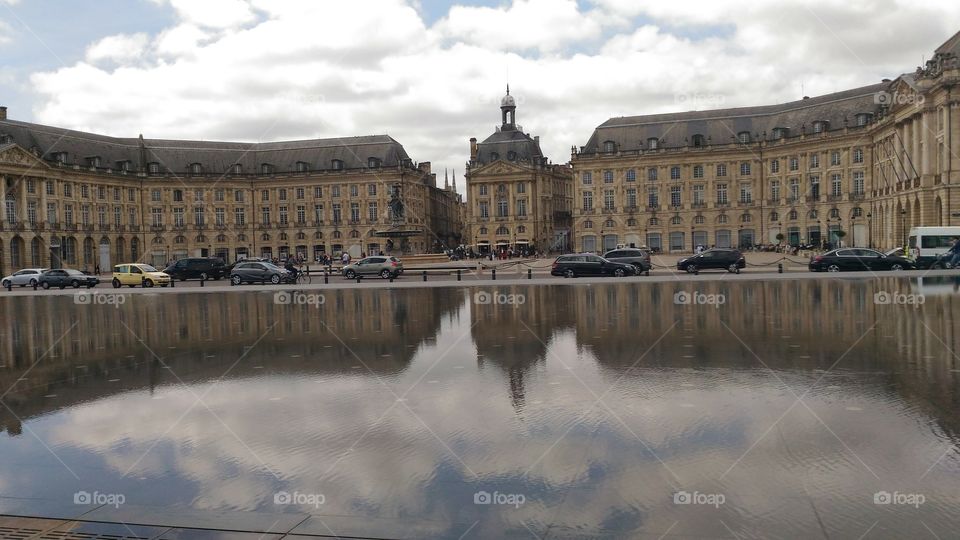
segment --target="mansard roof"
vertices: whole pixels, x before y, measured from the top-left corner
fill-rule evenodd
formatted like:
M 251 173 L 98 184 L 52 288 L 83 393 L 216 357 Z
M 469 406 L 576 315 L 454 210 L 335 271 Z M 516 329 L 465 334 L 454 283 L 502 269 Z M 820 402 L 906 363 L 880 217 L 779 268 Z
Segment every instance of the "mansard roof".
M 367 168 L 370 157 L 379 160 L 380 167 L 395 167 L 413 164 L 401 144 L 388 135 L 379 135 L 258 143 L 202 141 L 138 138 L 121 138 L 13 120 L 0 120 L 0 134 L 6 135 L 13 142 L 26 149 L 39 151 L 43 159 L 55 162 L 58 152 L 68 153 L 68 163 L 86 165 L 85 158 L 100 157 L 101 167 L 113 167 L 119 161 L 129 161 L 132 165 L 131 170 L 145 170 L 148 163 L 158 163 L 162 172 L 189 173 L 192 164 L 199 163 L 205 172 L 225 173 L 235 164 L 241 164 L 243 173 L 256 173 L 264 163 L 273 166 L 276 172 L 296 171 L 298 162 L 305 162 L 310 170 L 318 171 L 334 169 L 334 160 L 338 160 L 342 169 Z

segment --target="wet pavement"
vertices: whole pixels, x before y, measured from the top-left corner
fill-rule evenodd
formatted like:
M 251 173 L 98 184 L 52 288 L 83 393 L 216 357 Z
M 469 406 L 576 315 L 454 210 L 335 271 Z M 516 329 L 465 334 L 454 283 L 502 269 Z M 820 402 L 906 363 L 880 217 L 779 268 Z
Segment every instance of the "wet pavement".
M 489 282 L 469 287 L 308 289 L 226 288 L 214 294 L 175 294 L 158 290 L 78 301 L 75 294 L 0 295 L 0 514 L 83 520 L 55 526 L 93 531 L 107 522 L 145 528 L 142 537 L 192 537 L 195 528 L 254 533 L 399 538 L 883 538 L 952 537 L 960 514 L 958 435 L 960 429 L 959 282 L 953 277 L 833 276 L 821 279 L 674 281 L 575 280 L 580 286 Z

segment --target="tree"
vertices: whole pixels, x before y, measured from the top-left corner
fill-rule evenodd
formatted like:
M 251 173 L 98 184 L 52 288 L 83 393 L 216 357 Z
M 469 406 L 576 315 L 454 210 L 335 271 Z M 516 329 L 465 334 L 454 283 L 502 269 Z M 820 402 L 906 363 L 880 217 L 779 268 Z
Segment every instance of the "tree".
M 785 239 L 785 235 L 782 233 L 778 233 L 775 238 L 779 241 L 777 242 L 781 242 Z

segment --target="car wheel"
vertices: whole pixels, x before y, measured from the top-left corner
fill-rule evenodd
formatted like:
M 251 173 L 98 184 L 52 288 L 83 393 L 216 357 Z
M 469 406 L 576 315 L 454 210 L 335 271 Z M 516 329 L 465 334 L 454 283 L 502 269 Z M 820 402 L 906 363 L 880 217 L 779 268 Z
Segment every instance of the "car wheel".
M 691 264 L 686 267 L 686 271 L 691 274 L 692 274 L 696 273 L 698 269 L 696 265 Z
M 840 270 L 839 266 L 835 264 L 832 264 L 827 267 L 827 271 L 830 272 L 839 272 Z
M 571 269 L 566 269 L 563 274 L 565 278 L 574 278 L 577 276 L 576 275 L 575 271 Z
M 45 290 L 50 288 L 50 283 L 48 282 L 42 282 L 41 285 L 42 288 L 45 289 Z
M 144 287 L 147 288 L 151 288 L 154 286 L 154 282 L 152 280 L 148 279 L 146 279 L 143 284 Z
M 240 285 L 242 284 L 242 280 L 240 276 L 239 275 L 235 275 L 231 277 L 231 281 L 233 285 Z
M 347 270 L 344 274 L 344 276 L 348 279 L 352 279 L 355 277 L 356 273 L 352 270 Z
M 80 282 L 77 280 L 72 280 L 70 283 L 71 287 L 75 288 L 76 289 L 80 287 Z
M 275 274 L 270 277 L 270 282 L 275 285 L 280 283 L 281 279 L 280 275 L 279 274 Z
M 208 279 L 208 275 L 206 272 L 202 272 L 199 277 L 203 281 L 207 281 Z
M 37 284 L 37 280 L 35 279 L 31 279 L 29 283 L 29 284 L 31 287 L 35 287 Z
M 118 279 L 114 278 L 112 281 L 112 284 L 113 288 L 121 288 L 122 284 L 121 283 Z
M 894 263 L 890 268 L 891 271 L 900 271 L 904 270 L 904 266 L 898 263 Z
M 380 274 L 381 278 L 385 279 L 389 279 L 392 275 L 392 273 L 387 269 L 383 269 Z
M 3 288 L 7 288 L 11 286 L 11 284 L 10 280 L 3 280 L 0 284 Z
M 618 268 L 614 270 L 614 276 L 619 278 L 625 276 L 625 272 L 623 268 Z
M 731 273 L 738 273 L 739 267 L 736 263 L 735 263 L 728 265 L 728 271 Z

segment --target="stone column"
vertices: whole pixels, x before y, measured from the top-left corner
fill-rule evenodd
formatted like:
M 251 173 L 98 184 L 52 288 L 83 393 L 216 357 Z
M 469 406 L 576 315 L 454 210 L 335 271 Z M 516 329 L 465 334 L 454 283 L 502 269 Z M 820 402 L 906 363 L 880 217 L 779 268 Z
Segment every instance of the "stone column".
M 921 117 L 921 126 L 920 133 L 918 138 L 921 146 L 921 166 L 919 167 L 921 175 L 925 177 L 933 173 L 932 156 L 932 147 L 936 146 L 935 134 L 933 132 L 933 128 L 935 124 L 932 111 L 925 111 Z
M 920 162 L 921 156 L 921 133 L 923 128 L 922 123 L 922 116 L 918 114 L 913 116 L 911 124 L 912 145 L 911 158 L 912 166 L 910 172 L 911 177 L 915 174 L 921 174 L 921 170 L 922 166 Z
M 896 173 L 896 177 L 898 181 L 902 179 L 906 176 L 906 171 L 908 167 L 909 153 L 912 148 L 912 142 L 911 125 L 909 120 L 905 120 L 900 130 L 900 137 L 899 144 L 900 148 L 897 152 L 898 159 L 894 166 Z
M 960 182 L 960 101 L 949 104 L 948 109 L 948 126 L 949 156 L 948 160 L 949 182 L 954 183 Z

